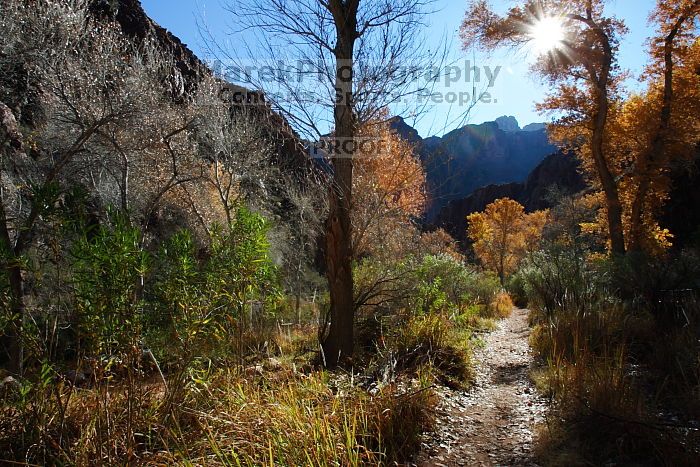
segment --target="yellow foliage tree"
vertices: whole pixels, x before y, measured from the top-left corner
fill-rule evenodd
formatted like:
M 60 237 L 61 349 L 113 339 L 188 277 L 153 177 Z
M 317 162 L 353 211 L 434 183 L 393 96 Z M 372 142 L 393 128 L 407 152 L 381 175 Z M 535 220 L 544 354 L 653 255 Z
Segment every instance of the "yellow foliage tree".
M 658 23 L 659 34 L 651 42 L 651 62 L 645 75 L 648 85 L 645 91 L 615 102 L 610 108 L 605 149 L 611 170 L 618 184 L 626 246 L 629 251 L 642 251 L 653 254 L 662 252 L 671 245 L 672 233 L 659 224 L 657 215 L 667 200 L 671 184 L 670 173 L 674 165 L 692 157 L 700 137 L 700 125 L 696 116 L 700 114 L 700 76 L 697 72 L 700 66 L 700 43 L 693 34 L 693 20 L 700 12 L 700 0 L 670 2 L 659 2 L 653 17 Z M 560 142 L 576 141 L 586 130 L 577 125 L 552 127 L 552 136 Z M 588 226 L 591 230 L 602 232 L 608 229 L 606 205 L 602 202 L 597 224 Z M 585 171 L 591 175 L 595 172 L 587 146 L 575 148 L 581 157 Z M 592 175 L 593 186 L 599 186 Z
M 538 107 L 540 111 L 563 113 L 563 117 L 550 127 L 550 135 L 554 141 L 568 147 L 579 156 L 592 184 L 600 193 L 601 206 L 597 231 L 606 233 L 609 248 L 613 253 L 624 254 L 627 250 L 657 252 L 670 245 L 671 233 L 658 224 L 656 213 L 666 200 L 669 189 L 669 172 L 673 163 L 691 152 L 698 140 L 697 123 L 699 90 L 697 20 L 700 15 L 700 0 L 658 0 L 650 19 L 657 25 L 657 35 L 650 40 L 650 64 L 645 75 L 648 85 L 646 92 L 624 99 L 622 84 L 626 76 L 616 62 L 620 38 L 627 30 L 623 21 L 605 15 L 606 0 L 555 0 L 544 2 L 537 0 L 522 0 L 502 16 L 493 11 L 485 0 L 472 0 L 461 30 L 465 46 L 479 45 L 487 49 L 503 46 L 518 47 L 532 42 L 537 46 L 538 30 L 548 21 L 554 21 L 561 28 L 562 38 L 549 44 L 550 49 L 540 55 L 532 68 L 553 86 L 552 93 Z
M 548 211 L 540 211 L 530 214 L 525 213 L 524 207 L 518 202 L 508 198 L 503 198 L 495 201 L 487 206 L 484 212 L 471 214 L 468 218 L 468 236 L 473 242 L 473 248 L 478 258 L 486 268 L 496 271 L 502 283 L 507 275 L 513 273 L 527 253 L 535 249 L 541 237 L 548 215 Z
M 605 12 L 606 0 L 520 0 L 502 16 L 494 11 L 486 0 L 472 0 L 461 29 L 464 47 L 480 46 L 489 51 L 501 47 L 519 48 L 528 44 L 537 47 L 539 34 L 553 20 L 561 30 L 562 37 L 548 44 L 548 50 L 541 52 L 533 66 L 534 71 L 553 87 L 552 92 L 539 107 L 542 112 L 552 111 L 563 115 L 558 124 L 568 130 L 574 129 L 575 134 L 572 140 L 583 147 L 582 156 L 590 162 L 591 174 L 605 196 L 608 232 L 612 253 L 625 254 L 625 245 L 619 189 L 605 146 L 611 106 L 619 99 L 622 74 L 617 63 L 617 55 L 620 38 L 626 31 L 624 23 L 614 17 L 607 16 Z

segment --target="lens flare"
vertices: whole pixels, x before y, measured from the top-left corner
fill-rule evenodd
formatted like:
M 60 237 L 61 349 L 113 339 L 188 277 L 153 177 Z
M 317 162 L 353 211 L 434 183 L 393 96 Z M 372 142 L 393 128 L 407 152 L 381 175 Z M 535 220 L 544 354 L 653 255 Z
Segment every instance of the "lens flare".
M 562 19 L 550 16 L 551 17 L 544 17 L 538 20 L 530 27 L 529 34 L 531 38 L 531 44 L 534 51 L 539 55 L 544 54 L 559 48 L 563 43 L 565 39 L 565 31 Z

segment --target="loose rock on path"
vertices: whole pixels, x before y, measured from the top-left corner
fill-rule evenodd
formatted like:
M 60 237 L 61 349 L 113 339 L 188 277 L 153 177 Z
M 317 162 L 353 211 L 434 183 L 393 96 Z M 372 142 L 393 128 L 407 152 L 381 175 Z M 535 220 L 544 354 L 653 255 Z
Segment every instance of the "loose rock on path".
M 534 362 L 528 342 L 529 332 L 527 310 L 515 309 L 510 317 L 498 323 L 498 330 L 484 336 L 485 345 L 475 350 L 476 381 L 474 386 L 466 391 L 453 391 L 446 388 L 438 391 L 441 399 L 437 411 L 437 430 L 427 436 L 417 462 L 418 466 L 536 466 L 533 456 L 533 437 L 536 426 L 543 422 L 547 406 L 546 400 L 538 395 L 529 377 L 529 370 Z

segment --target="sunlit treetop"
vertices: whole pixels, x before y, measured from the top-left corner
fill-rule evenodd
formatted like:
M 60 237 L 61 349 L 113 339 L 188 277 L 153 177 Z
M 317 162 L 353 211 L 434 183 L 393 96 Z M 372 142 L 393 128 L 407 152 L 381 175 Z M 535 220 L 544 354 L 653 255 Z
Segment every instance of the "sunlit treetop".
M 488 50 L 504 47 L 523 51 L 536 57 L 533 68 L 537 73 L 554 80 L 571 75 L 596 73 L 604 55 L 614 55 L 618 48 L 620 37 L 627 32 L 624 23 L 616 18 L 603 15 L 604 0 L 561 1 L 527 0 L 508 10 L 505 15 L 500 15 L 494 11 L 487 0 L 475 0 L 470 3 L 461 28 L 461 38 L 465 49 L 479 47 Z

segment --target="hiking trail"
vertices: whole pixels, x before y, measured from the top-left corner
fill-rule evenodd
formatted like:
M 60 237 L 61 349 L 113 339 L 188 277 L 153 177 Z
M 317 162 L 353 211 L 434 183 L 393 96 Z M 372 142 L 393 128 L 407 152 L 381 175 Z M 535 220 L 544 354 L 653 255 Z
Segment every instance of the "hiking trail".
M 543 422 L 548 405 L 546 400 L 538 394 L 528 374 L 533 364 L 533 357 L 528 341 L 530 330 L 528 323 L 528 310 L 514 309 L 510 317 L 500 321 L 496 330 L 483 336 L 484 345 L 475 349 L 474 356 L 476 377 L 474 386 L 464 391 L 456 391 L 445 388 L 438 389 L 440 400 L 438 405 L 436 431 L 427 435 L 416 463 L 419 466 L 485 466 L 498 465 L 537 466 L 533 456 L 533 439 L 537 425 Z

